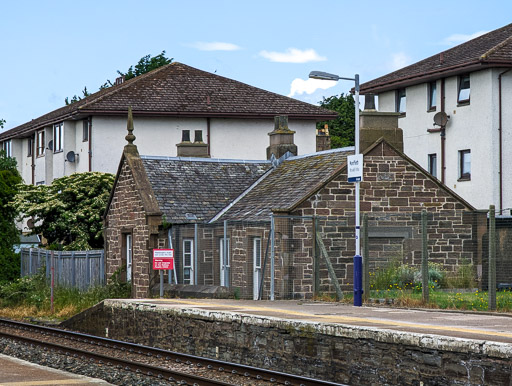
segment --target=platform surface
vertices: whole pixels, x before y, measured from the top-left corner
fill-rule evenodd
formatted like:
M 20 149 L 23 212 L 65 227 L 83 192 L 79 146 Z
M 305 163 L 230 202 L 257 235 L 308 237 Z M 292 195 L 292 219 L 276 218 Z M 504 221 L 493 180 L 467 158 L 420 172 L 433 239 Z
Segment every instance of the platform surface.
M 340 303 L 297 301 L 257 301 L 214 299 L 131 299 L 121 301 L 138 305 L 143 305 L 173 309 L 183 309 L 190 308 L 239 314 L 252 315 L 292 320 L 366 327 L 389 330 L 425 334 L 429 334 L 494 342 L 512 343 L 512 314 L 490 313 L 458 312 L 423 309 L 409 309 L 374 306 L 355 307 L 351 305 Z
M 51 368 L 42 366 L 0 354 L 0 386 L 28 386 L 47 385 L 56 386 L 73 385 L 77 386 L 90 385 L 111 385 L 103 380 L 96 379 L 74 374 Z

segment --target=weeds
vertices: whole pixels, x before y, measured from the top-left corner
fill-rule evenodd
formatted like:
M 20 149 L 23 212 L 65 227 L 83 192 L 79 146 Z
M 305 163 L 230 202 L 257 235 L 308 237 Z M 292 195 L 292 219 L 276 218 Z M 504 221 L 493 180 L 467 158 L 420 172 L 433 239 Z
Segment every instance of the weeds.
M 22 319 L 29 316 L 38 317 L 53 317 L 61 319 L 67 318 L 88 308 L 107 298 L 128 298 L 130 294 L 130 284 L 119 281 L 119 275 L 114 274 L 108 285 L 90 288 L 86 291 L 80 291 L 76 288 L 60 287 L 54 287 L 54 313 L 51 312 L 51 289 L 47 282 L 43 269 L 35 275 L 21 278 L 9 283 L 0 286 L 0 315 L 4 317 Z

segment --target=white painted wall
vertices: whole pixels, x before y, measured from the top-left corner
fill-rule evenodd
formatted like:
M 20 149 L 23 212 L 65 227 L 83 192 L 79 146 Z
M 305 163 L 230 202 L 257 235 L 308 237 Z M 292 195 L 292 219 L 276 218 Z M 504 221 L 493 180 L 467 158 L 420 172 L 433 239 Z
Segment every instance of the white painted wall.
M 471 100 L 469 105 L 457 105 L 458 80 L 456 76 L 445 79 L 445 111 L 450 117 L 446 130 L 446 143 L 445 184 L 477 208 L 486 208 L 491 204 L 499 205 L 498 168 L 498 84 L 497 75 L 500 69 L 489 69 L 470 73 L 471 89 Z M 433 121 L 434 114 L 440 110 L 441 100 L 441 81 L 437 81 L 437 111 L 427 112 L 428 88 L 426 83 L 406 88 L 407 107 L 406 115 L 399 119 L 399 126 L 404 132 L 404 152 L 427 170 L 428 164 L 428 154 L 436 153 L 438 162 L 437 178 L 441 178 L 441 139 L 439 133 L 428 133 L 427 129 L 434 128 Z M 471 149 L 471 181 L 459 181 L 459 150 Z M 395 111 L 395 91 L 379 94 L 379 110 L 384 111 Z M 507 77 L 508 86 L 503 86 L 508 103 L 512 103 L 512 81 Z M 512 205 L 512 182 L 507 180 L 509 188 L 508 202 Z M 512 127 L 509 126 L 507 139 L 512 146 Z M 509 125 L 512 120 L 512 113 L 507 112 Z M 512 156 L 507 159 L 512 163 Z M 505 99 L 503 106 L 507 106 Z

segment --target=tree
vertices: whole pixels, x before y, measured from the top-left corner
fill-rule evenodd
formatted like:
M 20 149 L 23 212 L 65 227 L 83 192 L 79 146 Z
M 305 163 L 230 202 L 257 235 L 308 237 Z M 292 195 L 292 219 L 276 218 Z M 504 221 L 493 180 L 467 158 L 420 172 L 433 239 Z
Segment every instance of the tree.
M 165 49 L 162 53 L 152 58 L 149 54 L 141 58 L 135 66 L 131 65 L 125 73 L 118 70 L 117 73 L 123 77 L 125 81 L 146 73 L 160 67 L 171 63 L 174 58 L 167 58 L 165 55 Z M 65 99 L 65 104 L 68 105 L 77 102 L 83 98 L 79 96 L 75 95 L 69 100 L 67 96 Z M 102 90 L 110 87 L 114 85 L 109 79 L 98 89 Z M 86 86 L 82 92 L 84 98 L 90 95 Z
M 18 187 L 22 180 L 16 166 L 16 159 L 8 157 L 4 151 L 0 151 L 0 268 L 0 282 L 11 281 L 19 276 L 19 257 L 14 253 L 13 246 L 19 243 L 19 232 L 15 223 L 15 219 L 18 213 L 16 207 L 9 204 L 15 197 L 18 191 Z
M 325 124 L 329 124 L 329 131 L 331 138 L 331 148 L 337 148 L 349 146 L 354 146 L 355 116 L 355 104 L 353 96 L 350 94 L 344 95 L 343 93 L 338 96 L 324 97 L 320 104 L 324 108 L 338 112 L 338 117 L 333 120 L 321 122 L 317 124 L 317 129 L 323 129 Z
M 114 176 L 108 173 L 89 172 L 85 173 L 77 173 L 54 180 L 51 185 L 23 185 L 14 202 L 21 212 L 23 218 L 33 218 L 34 226 L 31 233 L 43 235 L 52 249 L 79 250 L 99 249 L 103 248 L 102 216 L 107 204 L 114 181 Z
M 4 128 L 4 124 L 7 122 L 3 119 L 0 119 L 0 129 L 3 129 Z

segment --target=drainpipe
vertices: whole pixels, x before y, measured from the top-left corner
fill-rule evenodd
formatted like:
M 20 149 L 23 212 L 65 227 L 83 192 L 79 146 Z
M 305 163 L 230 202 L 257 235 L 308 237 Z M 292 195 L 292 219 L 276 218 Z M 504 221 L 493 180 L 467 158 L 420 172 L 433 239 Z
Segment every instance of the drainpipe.
M 446 139 L 445 132 L 445 126 L 441 126 L 441 130 L 441 181 L 444 185 L 445 181 L 445 143 Z M 441 112 L 445 112 L 445 78 L 441 78 Z
M 35 185 L 35 166 L 36 168 L 35 161 L 36 142 L 37 138 L 37 131 L 36 131 L 32 139 L 31 152 L 32 155 L 31 160 L 31 169 L 32 185 Z
M 88 122 L 89 140 L 88 152 L 89 168 L 89 172 L 93 171 L 92 170 L 92 117 L 88 117 Z
M 210 132 L 210 117 L 207 117 L 207 153 L 208 157 L 211 157 L 211 153 L 210 144 L 211 143 L 210 138 L 211 133 Z
M 501 72 L 498 77 L 499 85 L 499 129 L 498 127 L 499 133 L 499 205 L 500 215 L 502 214 L 503 208 L 503 167 L 502 136 L 502 79 L 502 75 L 512 70 L 508 68 L 508 70 Z

